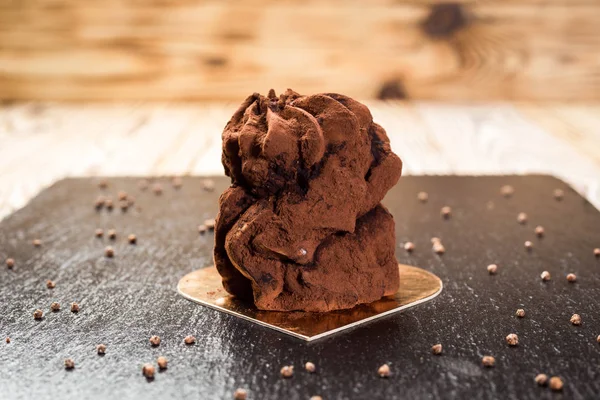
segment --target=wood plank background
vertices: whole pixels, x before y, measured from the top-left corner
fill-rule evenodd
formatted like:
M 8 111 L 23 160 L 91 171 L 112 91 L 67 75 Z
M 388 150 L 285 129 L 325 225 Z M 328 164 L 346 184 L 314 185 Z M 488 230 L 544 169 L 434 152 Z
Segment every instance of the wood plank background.
M 440 2 L 429 0 L 328 0 L 288 1 L 263 0 L 237 1 L 157 0 L 0 0 L 0 98 L 27 100 L 237 100 L 255 91 L 265 92 L 273 86 L 278 92 L 290 87 L 304 93 L 336 91 L 360 98 L 387 97 L 452 100 L 600 100 L 600 30 L 597 19 L 600 14 L 600 2 L 592 0 L 495 0 Z
M 105 176 L 224 175 L 221 163 L 221 131 L 238 103 L 208 103 L 203 105 L 180 103 L 57 104 L 33 102 L 0 105 L 0 218 L 25 204 L 43 188 L 64 177 Z M 545 173 L 564 179 L 600 209 L 600 104 L 490 103 L 479 105 L 464 105 L 423 102 L 373 101 L 367 103 L 376 121 L 387 130 L 393 149 L 404 160 L 404 175 L 462 174 L 467 175 Z

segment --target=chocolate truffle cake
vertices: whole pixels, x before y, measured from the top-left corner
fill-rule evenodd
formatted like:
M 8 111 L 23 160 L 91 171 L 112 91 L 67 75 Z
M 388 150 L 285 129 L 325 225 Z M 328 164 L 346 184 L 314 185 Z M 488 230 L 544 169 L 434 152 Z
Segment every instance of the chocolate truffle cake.
M 244 101 L 224 129 L 222 163 L 233 184 L 220 196 L 215 228 L 215 262 L 226 290 L 235 296 L 253 301 L 258 309 L 284 311 L 299 310 L 320 312 L 350 308 L 358 304 L 372 302 L 397 291 L 399 284 L 398 264 L 395 255 L 394 218 L 380 202 L 388 190 L 396 184 L 401 174 L 402 162 L 391 150 L 388 138 L 383 128 L 374 123 L 368 107 L 348 97 L 332 93 L 303 96 L 289 89 L 278 97 L 272 89 L 266 97 L 255 93 Z

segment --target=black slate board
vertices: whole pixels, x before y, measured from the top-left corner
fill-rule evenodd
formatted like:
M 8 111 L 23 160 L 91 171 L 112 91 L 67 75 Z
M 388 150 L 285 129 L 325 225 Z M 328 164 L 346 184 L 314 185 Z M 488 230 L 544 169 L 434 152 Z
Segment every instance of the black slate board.
M 249 399 L 306 399 L 317 394 L 326 399 L 476 399 L 600 398 L 600 301 L 600 261 L 593 256 L 593 247 L 600 247 L 600 212 L 561 181 L 547 176 L 503 177 L 404 177 L 385 199 L 397 222 L 398 261 L 430 270 L 442 278 L 446 289 L 432 302 L 311 344 L 189 302 L 176 294 L 176 283 L 186 272 L 211 265 L 212 234 L 199 236 L 196 225 L 216 214 L 218 194 L 227 186 L 227 179 L 216 179 L 216 192 L 203 192 L 200 178 L 184 178 L 181 190 L 176 190 L 163 178 L 163 196 L 137 190 L 138 179 L 109 178 L 111 196 L 123 189 L 136 197 L 138 209 L 95 212 L 93 202 L 101 192 L 95 179 L 70 179 L 58 182 L 0 224 L 0 259 L 15 257 L 15 269 L 0 268 L 0 335 L 12 338 L 11 344 L 0 343 L 0 395 L 3 399 L 170 398 L 231 399 L 236 386 L 249 389 Z M 535 385 L 532 378 L 539 372 L 562 376 L 566 387 L 561 395 Z M 141 364 L 154 361 L 161 354 L 170 360 L 169 368 L 150 383 L 141 376 Z M 110 240 L 94 238 L 95 228 L 117 228 L 114 260 L 102 255 Z M 431 251 L 430 237 L 440 236 L 447 250 L 441 258 Z M 280 379 L 279 368 L 289 363 L 297 367 L 293 379 Z M 388 379 L 380 379 L 375 372 L 382 363 L 389 363 L 394 374 Z M 520 346 L 510 349 L 503 338 L 512 331 L 520 336 Z M 503 198 L 498 191 L 503 184 L 512 184 L 516 190 L 512 199 Z M 482 355 L 495 355 L 497 366 L 492 369 L 481 368 Z M 408 239 L 416 243 L 416 251 L 409 256 L 400 245 Z M 316 364 L 319 372 L 310 376 L 301 366 L 309 360 Z M 440 217 L 440 207 L 450 205 L 454 212 L 447 222 Z M 429 348 L 439 341 L 445 348 L 442 356 L 432 356 Z M 568 320 L 574 312 L 583 316 L 583 326 L 572 326 Z M 545 227 L 546 237 L 538 240 L 532 231 L 538 223 Z M 76 361 L 76 369 L 66 372 L 62 361 L 69 356 Z M 152 335 L 161 335 L 163 344 L 153 349 L 147 340 Z M 499 264 L 499 274 L 490 277 L 485 268 L 490 262 Z M 429 192 L 429 203 L 419 204 L 415 195 L 422 190 Z M 515 219 L 520 211 L 528 212 L 529 223 L 520 226 Z M 43 308 L 46 318 L 37 322 L 31 317 L 35 308 Z M 553 200 L 552 191 L 561 187 L 566 193 L 563 201 Z M 59 313 L 49 312 L 49 304 L 56 299 L 64 307 Z M 185 346 L 182 341 L 190 333 L 199 339 L 195 346 Z M 98 356 L 94 347 L 101 342 L 108 345 L 106 356 Z M 554 279 L 544 284 L 539 277 L 543 269 L 551 272 Z M 76 315 L 67 309 L 71 301 L 79 302 L 82 310 Z M 138 245 L 129 245 L 125 238 L 130 232 L 138 235 Z M 569 272 L 577 273 L 578 282 L 570 285 L 564 277 Z M 535 246 L 530 254 L 524 250 L 523 241 L 532 240 Z M 516 319 L 515 309 L 525 308 L 526 318 Z M 47 278 L 56 281 L 56 288 L 50 291 L 45 285 Z M 41 248 L 32 247 L 34 237 L 43 240 Z

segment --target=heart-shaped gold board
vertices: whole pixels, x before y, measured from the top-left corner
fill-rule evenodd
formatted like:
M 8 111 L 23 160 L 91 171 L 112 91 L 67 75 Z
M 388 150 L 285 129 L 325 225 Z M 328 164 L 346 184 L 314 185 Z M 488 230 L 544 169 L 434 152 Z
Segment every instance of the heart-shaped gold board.
M 178 292 L 187 299 L 217 310 L 230 314 L 307 341 L 318 339 L 368 322 L 431 300 L 437 296 L 442 290 L 442 282 L 436 275 L 417 267 L 399 264 L 400 278 L 400 284 L 398 292 L 393 296 L 389 296 L 373 303 L 360 305 L 348 310 L 333 311 L 324 313 L 263 311 L 228 294 L 222 287 L 221 277 L 214 266 L 194 271 L 184 276 L 178 283 Z

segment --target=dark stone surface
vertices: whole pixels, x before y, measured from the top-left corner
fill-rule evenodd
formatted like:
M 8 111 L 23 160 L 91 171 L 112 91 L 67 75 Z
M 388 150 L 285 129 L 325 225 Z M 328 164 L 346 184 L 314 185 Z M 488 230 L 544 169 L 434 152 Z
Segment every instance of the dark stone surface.
M 310 344 L 186 301 L 176 294 L 176 284 L 182 275 L 211 264 L 212 233 L 200 237 L 195 227 L 217 211 L 217 196 L 229 182 L 218 178 L 215 192 L 203 192 L 200 178 L 185 178 L 183 188 L 177 191 L 163 178 L 163 196 L 137 190 L 137 179 L 109 179 L 113 200 L 120 189 L 133 193 L 141 210 L 95 212 L 92 204 L 100 192 L 95 179 L 63 180 L 36 197 L 28 206 L 0 222 L 0 259 L 15 257 L 15 269 L 0 268 L 0 335 L 12 338 L 11 344 L 0 343 L 0 395 L 3 399 L 156 398 L 231 399 L 235 387 L 247 387 L 250 399 L 306 399 L 317 394 L 326 399 L 470 399 L 598 398 L 600 391 L 600 345 L 595 341 L 600 332 L 600 262 L 591 252 L 600 245 L 600 213 L 561 181 L 546 176 L 508 177 L 404 177 L 384 201 L 396 217 L 399 262 L 424 267 L 444 279 L 445 291 L 432 302 Z M 538 372 L 562 376 L 566 384 L 563 395 L 535 385 L 533 379 Z M 149 383 L 141 374 L 142 363 L 155 361 L 160 354 L 170 359 L 169 368 Z M 104 248 L 112 241 L 93 237 L 95 228 L 118 229 L 114 259 L 103 258 Z M 441 237 L 447 253 L 440 257 L 431 252 L 431 236 Z M 296 375 L 287 381 L 279 377 L 279 368 L 287 364 L 295 365 Z M 520 336 L 520 346 L 509 349 L 503 338 L 512 331 Z M 377 377 L 377 367 L 389 362 L 393 374 L 388 380 Z M 508 182 L 517 190 L 510 200 L 499 195 L 499 188 Z M 481 368 L 482 355 L 496 356 L 496 368 Z M 416 243 L 416 251 L 410 256 L 400 246 L 406 239 Z M 440 218 L 440 207 L 450 205 L 454 211 L 449 221 Z M 572 313 L 580 313 L 584 322 L 579 328 L 568 323 Z M 445 346 L 442 356 L 431 355 L 429 347 L 438 342 Z M 317 365 L 317 373 L 311 376 L 301 368 L 309 360 Z M 537 224 L 545 226 L 546 237 L 538 240 L 532 232 Z M 558 187 L 566 190 L 564 201 L 553 200 L 552 191 Z M 422 190 L 429 192 L 429 203 L 419 204 L 415 195 Z M 527 225 L 519 225 L 515 219 L 522 210 L 530 215 Z M 75 360 L 75 370 L 65 371 L 62 361 L 69 356 Z M 490 262 L 499 264 L 498 274 L 490 277 L 485 268 Z M 152 334 L 163 337 L 160 347 L 151 347 L 148 340 Z M 551 272 L 554 278 L 545 284 L 538 278 L 543 269 Z M 31 315 L 36 308 L 44 309 L 45 319 L 36 322 Z M 183 345 L 183 338 L 192 333 L 198 340 L 195 346 Z M 98 356 L 94 347 L 101 342 L 107 345 L 106 356 Z M 51 301 L 59 301 L 64 308 L 55 314 L 49 311 Z M 72 300 L 80 303 L 81 311 L 74 315 L 67 307 Z M 564 277 L 569 272 L 577 273 L 578 282 L 570 285 Z M 126 235 L 136 233 L 138 245 L 128 245 Z M 523 249 L 525 239 L 536 245 L 530 254 Z M 528 312 L 523 320 L 513 316 L 518 307 Z M 47 278 L 56 281 L 56 288 L 50 291 L 45 285 Z M 32 247 L 34 237 L 43 240 L 41 248 Z

